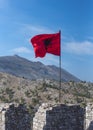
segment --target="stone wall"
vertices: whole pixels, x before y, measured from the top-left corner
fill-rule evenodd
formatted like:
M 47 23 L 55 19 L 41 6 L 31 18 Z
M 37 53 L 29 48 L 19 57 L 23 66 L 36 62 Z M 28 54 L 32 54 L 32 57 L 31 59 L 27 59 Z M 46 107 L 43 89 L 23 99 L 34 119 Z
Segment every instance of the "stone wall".
M 86 109 L 85 119 L 86 125 L 86 130 L 93 130 L 93 104 L 89 104 L 91 103 L 87 104 Z
M 0 130 L 31 130 L 31 115 L 29 115 L 29 113 L 26 107 L 25 106 L 20 104 L 21 105 L 15 104 L 0 104 Z
M 0 106 L 0 130 L 5 130 L 5 113 L 9 106 L 9 104 L 5 104 L 1 103 Z
M 93 130 L 93 104 L 87 104 L 87 106 L 85 109 L 80 107 L 79 105 L 73 105 L 55 104 L 49 104 L 43 103 L 39 108 L 35 115 L 35 116 L 33 119 L 33 130 Z M 0 130 L 31 130 L 31 116 L 28 111 L 26 107 L 27 106 L 16 104 L 0 104 Z
M 33 130 L 84 130 L 84 123 L 85 113 L 85 109 L 82 108 L 78 105 L 66 105 L 62 104 L 56 105 L 46 104 L 42 104 L 35 115 L 34 119 L 33 120 Z

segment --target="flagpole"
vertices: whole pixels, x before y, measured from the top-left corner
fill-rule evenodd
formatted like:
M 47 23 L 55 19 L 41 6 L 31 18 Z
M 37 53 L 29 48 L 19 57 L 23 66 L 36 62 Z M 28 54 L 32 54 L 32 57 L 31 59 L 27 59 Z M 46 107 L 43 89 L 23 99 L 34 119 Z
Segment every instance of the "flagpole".
M 59 103 L 61 103 L 61 75 L 62 77 L 61 72 L 61 30 L 59 30 L 60 36 L 60 50 L 59 63 Z

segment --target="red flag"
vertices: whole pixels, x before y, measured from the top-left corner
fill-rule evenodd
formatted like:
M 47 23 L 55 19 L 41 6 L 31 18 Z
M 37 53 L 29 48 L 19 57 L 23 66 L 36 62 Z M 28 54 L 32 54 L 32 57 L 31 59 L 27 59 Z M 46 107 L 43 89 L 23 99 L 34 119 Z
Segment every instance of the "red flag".
M 47 54 L 45 53 L 50 53 L 55 55 L 60 56 L 60 31 L 59 33 L 51 34 L 42 34 L 34 36 L 31 40 L 31 42 L 34 48 L 35 56 L 36 57 L 43 57 Z

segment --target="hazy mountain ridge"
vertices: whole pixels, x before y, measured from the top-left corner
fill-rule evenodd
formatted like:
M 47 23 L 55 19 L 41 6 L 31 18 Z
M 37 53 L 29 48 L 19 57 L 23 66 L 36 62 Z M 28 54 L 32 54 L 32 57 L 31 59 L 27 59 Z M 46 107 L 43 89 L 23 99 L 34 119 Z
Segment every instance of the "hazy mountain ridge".
M 22 57 L 15 55 L 13 56 L 6 56 L 0 57 L 0 72 L 3 72 L 15 75 L 16 76 L 23 77 L 29 79 L 45 79 L 43 78 L 50 79 L 58 80 L 60 79 L 59 74 L 59 68 L 53 65 L 45 65 L 40 62 L 33 62 Z M 68 81 L 67 82 L 72 80 L 73 81 L 80 81 L 80 80 L 65 70 L 63 68 L 61 72 L 62 74 L 62 79 L 60 80 L 64 81 Z

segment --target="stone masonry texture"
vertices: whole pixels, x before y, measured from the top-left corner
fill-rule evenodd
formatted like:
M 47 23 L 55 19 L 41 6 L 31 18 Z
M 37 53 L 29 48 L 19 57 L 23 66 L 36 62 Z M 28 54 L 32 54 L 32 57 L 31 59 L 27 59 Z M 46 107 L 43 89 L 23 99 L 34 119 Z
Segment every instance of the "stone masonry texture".
M 42 104 L 42 107 L 41 105 L 33 120 L 33 130 L 84 130 L 84 123 L 85 113 L 85 109 L 82 108 L 78 105 L 66 105 L 62 104 L 56 105 L 46 104 Z
M 86 107 L 85 119 L 86 125 L 86 130 L 93 130 L 93 104 L 89 103 L 88 103 Z
M 14 104 L 16 105 L 12 104 L 0 104 L 0 130 L 31 130 L 31 124 L 30 120 L 31 122 L 30 117 L 31 117 L 28 112 L 25 106 L 20 104 L 21 105 Z
M 86 108 L 81 108 L 80 105 L 73 105 L 67 104 L 69 105 L 61 104 L 50 104 L 44 103 L 40 106 L 33 119 L 33 129 L 32 129 L 31 124 L 31 116 L 28 111 L 26 107 L 27 106 L 25 106 L 21 104 L 15 104 L 1 103 L 0 106 L 0 130 L 88 130 L 93 130 L 93 104 L 89 103 L 87 104 Z

